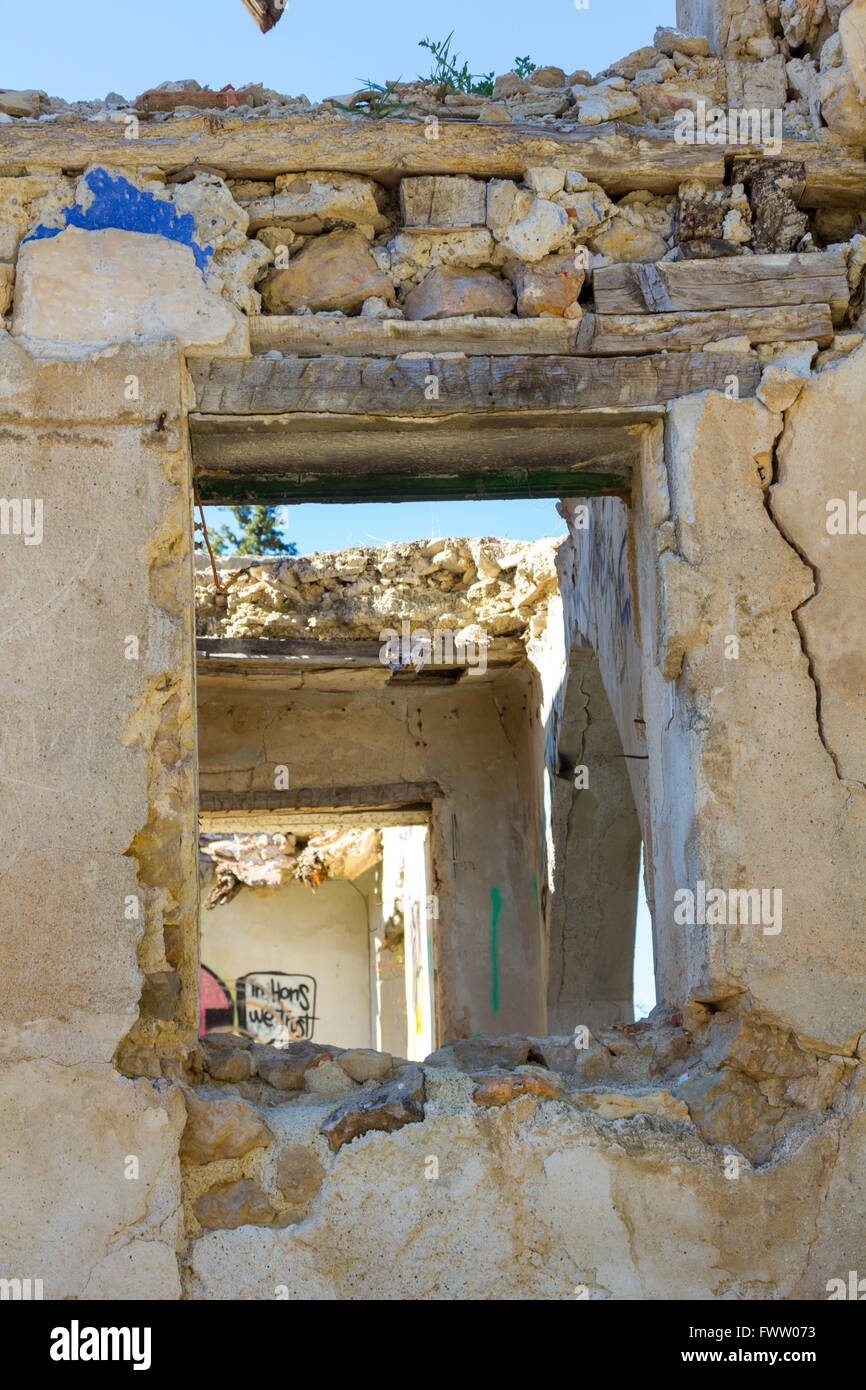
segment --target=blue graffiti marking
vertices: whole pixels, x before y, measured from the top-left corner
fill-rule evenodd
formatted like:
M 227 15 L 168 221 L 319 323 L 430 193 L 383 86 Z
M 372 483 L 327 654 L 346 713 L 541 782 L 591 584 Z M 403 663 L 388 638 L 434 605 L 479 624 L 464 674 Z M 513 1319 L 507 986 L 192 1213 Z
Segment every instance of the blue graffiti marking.
M 86 210 L 79 205 L 64 209 L 64 227 L 38 226 L 25 237 L 25 241 L 54 237 L 68 226 L 88 230 L 118 229 L 159 235 L 189 246 L 203 275 L 213 254 L 213 246 L 202 247 L 197 239 L 195 222 L 191 213 L 179 214 L 173 204 L 133 185 L 121 176 L 113 177 L 106 170 L 99 168 L 90 171 L 84 179 L 94 198 Z

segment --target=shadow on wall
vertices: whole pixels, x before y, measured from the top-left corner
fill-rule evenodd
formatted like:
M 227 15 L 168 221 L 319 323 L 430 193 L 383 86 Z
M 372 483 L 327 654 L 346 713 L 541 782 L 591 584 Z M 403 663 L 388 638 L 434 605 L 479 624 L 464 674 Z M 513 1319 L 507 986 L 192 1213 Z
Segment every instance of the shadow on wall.
M 626 761 L 616 722 L 602 682 L 598 661 L 592 649 L 576 647 L 571 650 L 560 723 L 559 752 L 552 793 L 553 887 L 550 906 L 550 968 L 547 1022 L 551 1033 L 570 1033 L 579 1024 L 591 1028 L 634 1020 L 633 989 L 636 920 L 642 848 L 641 832 Z

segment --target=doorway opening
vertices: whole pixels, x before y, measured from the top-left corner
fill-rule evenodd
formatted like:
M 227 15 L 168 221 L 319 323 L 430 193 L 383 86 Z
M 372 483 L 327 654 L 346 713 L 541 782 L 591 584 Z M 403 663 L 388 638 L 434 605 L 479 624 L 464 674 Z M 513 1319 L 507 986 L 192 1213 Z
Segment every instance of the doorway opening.
M 630 1018 L 640 836 L 619 742 L 595 743 L 614 718 L 595 692 L 590 740 L 594 788 L 577 817 L 556 792 L 572 727 L 568 713 L 560 727 L 558 689 L 586 685 L 574 666 L 567 589 L 569 539 L 554 498 L 517 501 L 302 504 L 268 510 L 297 555 L 226 554 L 212 571 L 206 555 L 197 557 L 200 786 L 204 859 L 244 878 L 244 857 L 281 876 L 279 883 L 249 882 L 202 910 L 202 963 L 214 1010 L 233 1008 L 232 1028 L 280 1047 L 296 1040 L 369 1047 L 417 1061 L 452 1037 L 554 1032 Z M 616 890 L 616 912 L 598 912 L 599 948 L 590 959 L 563 917 L 591 842 L 606 845 L 609 873 L 579 887 L 603 903 Z M 326 848 L 320 836 L 363 831 L 375 837 L 375 859 L 354 876 L 335 870 L 314 885 L 304 874 L 307 863 Z M 572 1018 L 575 988 L 554 1000 L 555 972 L 578 947 L 580 1014 Z M 554 856 L 558 816 L 572 827 Z M 430 534 L 418 539 L 420 508 Z
M 433 929 L 437 901 L 431 890 L 429 815 L 421 812 L 388 817 L 393 823 L 380 825 L 370 813 L 348 811 L 325 819 L 273 813 L 266 817 L 201 815 L 200 864 L 202 888 L 200 1033 L 229 1032 L 281 1048 L 295 1042 L 323 1042 L 347 1049 L 371 1049 L 418 1061 L 433 1048 Z
M 635 1017 L 635 999 L 636 930 L 643 889 L 641 828 L 634 793 L 633 774 L 595 652 L 590 647 L 572 646 L 568 655 L 568 671 L 558 728 L 556 773 L 552 802 L 553 890 L 551 905 L 551 962 L 547 1012 L 553 1032 L 568 1033 L 581 1024 L 593 1028 L 632 1022 Z

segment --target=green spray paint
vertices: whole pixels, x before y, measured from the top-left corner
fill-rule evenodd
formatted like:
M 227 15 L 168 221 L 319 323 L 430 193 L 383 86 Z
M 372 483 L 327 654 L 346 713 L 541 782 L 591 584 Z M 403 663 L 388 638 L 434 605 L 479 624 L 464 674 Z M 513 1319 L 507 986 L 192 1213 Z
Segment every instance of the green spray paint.
M 498 923 L 502 902 L 500 890 L 496 887 L 492 887 L 491 892 L 492 913 L 491 918 L 491 995 L 493 1012 L 498 1014 L 499 1006 L 499 977 L 498 954 Z
M 543 1020 L 546 1016 L 546 1002 L 544 996 L 544 974 L 541 965 L 544 959 L 544 947 L 542 918 L 538 879 L 534 877 L 532 881 L 536 911 L 538 955 L 539 966 L 538 975 L 538 997 L 539 1017 Z M 544 865 L 541 870 L 544 872 Z
M 533 891 L 536 910 L 537 928 L 537 939 L 540 951 L 543 945 L 542 930 L 541 909 L 538 879 L 534 877 L 532 880 Z

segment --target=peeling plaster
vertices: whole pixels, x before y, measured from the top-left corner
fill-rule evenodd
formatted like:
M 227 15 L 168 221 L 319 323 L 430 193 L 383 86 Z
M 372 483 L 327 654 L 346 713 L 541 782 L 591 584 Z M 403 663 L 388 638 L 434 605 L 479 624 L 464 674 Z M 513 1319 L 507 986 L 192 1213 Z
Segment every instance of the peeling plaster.
M 132 184 L 121 175 L 113 176 L 101 167 L 89 171 L 83 179 L 93 197 L 87 205 L 79 203 L 62 211 L 63 222 L 61 226 L 38 225 L 23 239 L 22 245 L 29 241 L 55 237 L 68 226 L 91 231 L 115 229 L 160 235 L 190 247 L 198 267 L 204 276 L 214 252 L 212 246 L 202 248 L 197 238 L 195 221 L 191 213 L 179 214 L 172 203 Z

